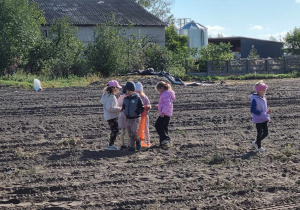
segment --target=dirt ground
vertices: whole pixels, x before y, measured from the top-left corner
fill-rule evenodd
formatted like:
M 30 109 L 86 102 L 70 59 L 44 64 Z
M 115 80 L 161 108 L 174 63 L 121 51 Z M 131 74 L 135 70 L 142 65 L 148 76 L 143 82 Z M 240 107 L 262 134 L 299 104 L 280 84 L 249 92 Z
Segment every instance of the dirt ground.
M 10 208 L 15 209 L 264 209 L 300 209 L 300 96 L 300 79 L 284 79 L 280 80 L 265 80 L 269 87 L 267 94 L 268 106 L 274 110 L 269 125 L 269 136 L 261 143 L 267 151 L 257 154 L 250 145 L 256 134 L 255 126 L 251 123 L 250 106 L 250 97 L 255 81 L 231 82 L 190 87 L 174 86 L 177 98 L 174 102 L 174 115 L 171 119 L 170 130 L 173 146 L 164 150 L 157 146 L 134 153 L 126 151 L 105 151 L 108 141 L 109 132 L 107 122 L 104 121 L 102 107 L 99 102 L 104 84 L 81 88 L 46 89 L 42 92 L 4 87 L 0 87 L 0 209 Z M 154 86 L 162 78 L 148 77 L 135 79 L 143 82 L 145 91 L 154 106 L 158 102 L 159 96 L 155 91 Z M 158 145 L 158 137 L 153 126 L 158 115 L 154 109 L 150 113 L 150 132 L 152 144 Z M 122 78 L 123 85 L 126 78 Z M 120 145 L 119 138 L 116 144 Z

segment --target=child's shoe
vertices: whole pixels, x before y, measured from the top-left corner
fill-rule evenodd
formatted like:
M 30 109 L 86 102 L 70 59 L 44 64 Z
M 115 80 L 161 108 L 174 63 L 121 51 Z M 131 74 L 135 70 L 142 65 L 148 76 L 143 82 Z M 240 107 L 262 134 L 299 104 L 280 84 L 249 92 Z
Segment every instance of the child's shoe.
M 255 149 L 258 150 L 258 144 L 257 146 L 256 141 L 253 141 L 252 144 Z
M 136 141 L 136 150 L 140 150 L 141 148 L 141 141 Z
M 161 145 L 165 145 L 170 141 L 168 140 L 163 140 L 161 143 Z
M 135 148 L 134 147 L 130 147 L 129 146 L 128 151 L 134 152 L 135 150 Z
M 261 147 L 262 148 L 260 148 L 256 151 L 260 152 L 264 152 L 265 150 L 265 149 Z
M 120 149 L 122 150 L 127 149 L 127 146 L 123 145 L 122 145 Z
M 147 147 L 148 148 L 152 146 L 152 144 L 148 142 L 142 141 L 141 142 L 141 146 L 143 147 Z
M 112 146 L 109 146 L 105 149 L 108 150 L 119 150 L 119 148 L 114 145 L 110 145 Z

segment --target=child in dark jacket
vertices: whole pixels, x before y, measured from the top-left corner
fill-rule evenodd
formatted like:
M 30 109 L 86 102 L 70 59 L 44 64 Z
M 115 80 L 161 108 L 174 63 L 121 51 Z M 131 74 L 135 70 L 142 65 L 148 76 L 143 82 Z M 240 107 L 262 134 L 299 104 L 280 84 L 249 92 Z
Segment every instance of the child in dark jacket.
M 251 100 L 251 104 L 252 122 L 256 124 L 257 132 L 257 136 L 256 141 L 253 141 L 252 144 L 258 152 L 263 152 L 264 150 L 261 146 L 261 142 L 268 134 L 268 123 L 270 120 L 269 114 L 272 112 L 272 109 L 268 109 L 267 106 L 267 101 L 265 95 L 268 87 L 263 81 L 259 81 L 255 86 L 256 93 L 252 94 L 250 98 Z
M 136 145 L 136 149 L 139 150 L 141 149 L 141 142 L 138 131 L 141 118 L 141 114 L 144 110 L 144 106 L 142 101 L 138 94 L 136 93 L 135 92 L 135 84 L 132 82 L 127 82 L 125 87 L 127 95 L 124 99 L 122 110 L 124 113 L 126 117 L 127 130 L 129 135 L 130 141 L 129 151 L 135 151 L 135 143 Z

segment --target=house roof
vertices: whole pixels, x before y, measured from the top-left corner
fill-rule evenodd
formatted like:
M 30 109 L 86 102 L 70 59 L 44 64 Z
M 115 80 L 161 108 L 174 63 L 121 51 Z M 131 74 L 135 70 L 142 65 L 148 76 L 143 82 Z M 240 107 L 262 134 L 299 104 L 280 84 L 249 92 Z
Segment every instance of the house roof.
M 47 25 L 51 23 L 53 19 L 58 19 L 66 16 L 70 17 L 74 25 L 81 26 L 79 25 L 91 26 L 105 23 L 111 20 L 111 15 L 114 14 L 116 20 L 122 25 L 128 25 L 130 24 L 140 26 L 166 26 L 166 23 L 160 20 L 160 19 L 149 12 L 132 0 L 30 0 L 36 2 L 40 10 L 43 10 Z
M 211 41 L 222 42 L 238 41 L 240 40 L 245 39 L 255 40 L 267 42 L 281 43 L 283 42 L 278 41 L 266 40 L 253 38 L 238 36 L 234 36 L 232 37 L 224 37 L 212 38 L 208 38 L 209 43 L 210 41 L 213 42 Z

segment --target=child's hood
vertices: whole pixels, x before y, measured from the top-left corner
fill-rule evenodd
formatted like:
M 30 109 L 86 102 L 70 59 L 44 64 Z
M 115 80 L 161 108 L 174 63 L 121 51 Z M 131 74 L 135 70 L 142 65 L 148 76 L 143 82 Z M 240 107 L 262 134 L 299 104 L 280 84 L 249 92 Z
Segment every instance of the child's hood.
M 175 92 L 173 91 L 167 90 L 165 91 L 161 94 L 165 97 L 170 97 L 173 101 L 175 98 Z
M 260 98 L 260 99 L 264 97 L 260 97 L 257 93 L 253 93 L 250 97 L 251 101 L 256 98 Z
M 105 93 L 104 93 L 101 98 L 100 101 L 102 104 L 106 104 L 107 100 L 108 102 L 109 97 L 114 97 L 114 95 L 113 94 Z
M 140 96 L 136 93 L 132 94 L 134 95 L 127 95 L 126 98 L 131 99 L 138 97 Z

